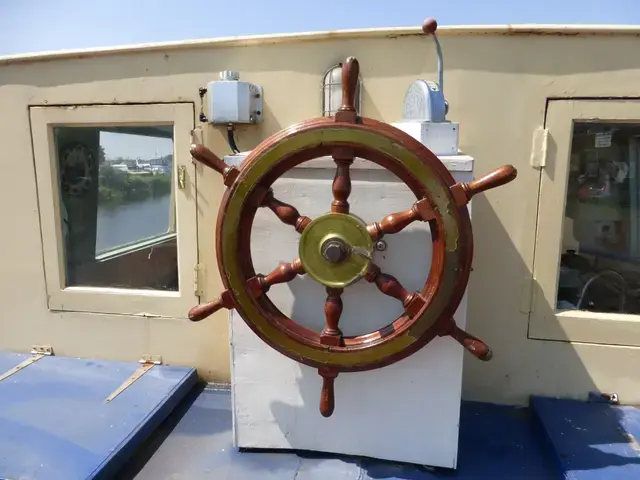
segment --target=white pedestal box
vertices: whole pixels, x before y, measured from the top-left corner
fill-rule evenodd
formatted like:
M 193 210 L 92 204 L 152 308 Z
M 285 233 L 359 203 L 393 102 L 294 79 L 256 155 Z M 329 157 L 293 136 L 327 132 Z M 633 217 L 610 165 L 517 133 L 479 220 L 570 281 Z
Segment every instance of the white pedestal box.
M 439 157 L 446 156 L 457 156 L 459 149 L 459 123 L 451 122 L 401 121 L 391 124 L 419 141 L 426 146 L 435 154 Z
M 360 373 L 340 373 L 335 382 L 335 413 L 326 419 L 318 411 L 322 379 L 316 370 L 291 360 L 263 343 L 246 325 L 237 313 L 230 312 L 234 445 L 245 448 L 298 449 L 364 456 L 426 465 L 455 468 L 457 459 L 463 348 L 450 337 L 437 338 L 415 354 L 388 367 Z M 356 159 L 352 167 L 351 211 L 367 222 L 378 221 L 388 214 L 408 209 L 416 200 L 408 188 L 395 176 L 371 162 Z M 375 261 L 383 271 L 394 276 L 409 290 L 421 290 L 429 271 L 432 247 L 428 224 L 415 222 L 400 233 L 386 236 L 387 250 L 375 253 Z M 293 205 L 304 215 L 313 218 L 330 210 L 335 163 L 329 157 L 305 163 L 279 179 L 273 187 L 276 198 Z M 345 335 L 363 334 L 385 326 L 403 313 L 401 302 L 379 292 L 374 285 L 362 280 L 343 291 L 344 310 L 339 324 Z M 251 249 L 256 272 L 267 274 L 282 262 L 290 262 L 298 256 L 299 235 L 292 227 L 282 224 L 269 209 L 260 209 L 254 222 Z M 320 332 L 324 324 L 323 307 L 326 295 L 324 287 L 303 276 L 289 283 L 272 287 L 267 295 L 281 311 L 303 325 Z M 472 181 L 473 158 L 462 155 L 440 157 L 458 181 Z M 466 321 L 466 294 L 455 316 L 456 323 L 464 329 Z M 225 157 L 227 163 L 239 165 L 244 155 Z

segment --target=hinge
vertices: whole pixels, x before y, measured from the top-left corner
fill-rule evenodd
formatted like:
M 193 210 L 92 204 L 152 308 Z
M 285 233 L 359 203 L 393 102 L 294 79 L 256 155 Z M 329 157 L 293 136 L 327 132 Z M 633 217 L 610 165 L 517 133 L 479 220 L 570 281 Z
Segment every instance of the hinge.
M 48 346 L 44 346 L 34 345 L 31 350 L 32 355 L 26 358 L 20 363 L 4 373 L 0 372 L 0 381 L 1 381 L 11 376 L 32 364 L 45 357 L 53 355 L 52 347 Z
M 546 163 L 548 140 L 548 129 L 539 126 L 534 132 L 533 137 L 532 148 L 530 160 L 530 163 L 533 168 L 541 169 L 545 167 Z
M 532 312 L 534 308 L 534 291 L 535 281 L 533 277 L 525 277 L 522 283 L 521 294 L 521 300 L 520 311 L 527 314 Z
M 51 346 L 45 345 L 32 345 L 32 348 L 31 353 L 35 355 L 39 355 L 52 356 L 53 354 L 53 350 Z
M 588 401 L 594 403 L 606 403 L 614 405 L 619 405 L 620 401 L 619 397 L 617 393 L 605 393 L 594 391 L 588 393 Z
M 190 131 L 191 137 L 191 143 L 194 144 L 204 144 L 203 133 L 202 127 L 198 126 L 196 127 Z M 194 160 L 196 159 L 192 159 L 193 163 L 196 164 L 199 163 Z
M 155 355 L 143 354 L 139 360 L 138 362 L 143 364 L 150 363 L 151 363 L 155 365 L 161 365 L 162 363 L 162 356 L 160 355 Z
M 203 295 L 202 285 L 203 281 L 204 273 L 204 265 L 199 263 L 195 265 L 194 270 L 194 291 L 195 295 L 199 297 Z
M 185 189 L 186 185 L 186 166 L 182 165 L 178 165 L 178 188 L 181 189 Z
M 153 367 L 162 364 L 162 357 L 158 355 L 143 354 L 139 362 L 142 365 L 136 369 L 131 376 L 127 379 L 114 391 L 105 399 L 105 403 L 110 403 L 119 395 L 132 385 Z

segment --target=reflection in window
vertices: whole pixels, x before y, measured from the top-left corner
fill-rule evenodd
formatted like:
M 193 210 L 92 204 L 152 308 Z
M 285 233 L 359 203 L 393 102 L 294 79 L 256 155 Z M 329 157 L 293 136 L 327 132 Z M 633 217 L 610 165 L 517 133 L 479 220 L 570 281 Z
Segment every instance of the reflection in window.
M 60 207 L 62 233 L 65 240 L 66 286 L 85 286 L 178 291 L 177 249 L 175 223 L 175 204 L 173 188 L 173 126 L 143 127 L 55 127 L 54 134 L 58 163 L 61 198 Z
M 598 312 L 612 312 L 640 314 L 640 205 L 639 198 L 640 186 L 638 173 L 640 165 L 640 125 L 614 124 L 577 123 L 574 127 L 565 213 L 562 251 L 558 289 L 557 308 L 561 310 L 586 310 Z

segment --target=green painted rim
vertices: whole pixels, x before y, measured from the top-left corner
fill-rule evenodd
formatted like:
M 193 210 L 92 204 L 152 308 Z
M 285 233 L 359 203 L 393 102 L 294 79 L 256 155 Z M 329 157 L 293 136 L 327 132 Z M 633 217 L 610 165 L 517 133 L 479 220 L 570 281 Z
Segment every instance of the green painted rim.
M 316 281 L 328 287 L 337 288 L 345 288 L 362 278 L 367 271 L 373 251 L 373 241 L 366 229 L 366 224 L 360 219 L 354 215 L 337 213 L 328 213 L 314 219 L 305 229 L 301 236 L 299 244 L 299 256 L 306 273 Z M 352 250 L 355 246 L 357 251 L 351 250 L 346 260 L 337 264 L 330 263 L 322 256 L 321 245 L 331 238 L 337 238 L 343 240 Z
M 422 338 L 441 316 L 455 293 L 458 277 L 458 271 L 462 268 L 465 255 L 459 241 L 460 227 L 466 220 L 462 218 L 447 187 L 440 179 L 438 172 L 429 164 L 408 148 L 383 131 L 373 131 L 354 125 L 331 124 L 320 128 L 316 126 L 306 129 L 304 125 L 288 129 L 289 133 L 267 149 L 261 149 L 247 158 L 238 178 L 226 195 L 224 207 L 225 214 L 220 223 L 219 251 L 218 255 L 224 269 L 225 285 L 232 290 L 239 314 L 263 340 L 300 362 L 312 365 L 330 365 L 345 370 L 366 370 L 380 364 L 382 359 L 401 354 Z M 420 182 L 429 193 L 435 209 L 439 212 L 442 220 L 438 234 L 444 241 L 444 269 L 440 284 L 428 308 L 423 309 L 413 325 L 401 334 L 380 343 L 373 342 L 363 348 L 346 350 L 339 347 L 318 347 L 303 343 L 293 334 L 269 321 L 247 287 L 237 234 L 241 231 L 240 220 L 244 210 L 251 207 L 245 201 L 266 175 L 293 153 L 323 145 L 332 144 L 364 145 L 383 154 Z

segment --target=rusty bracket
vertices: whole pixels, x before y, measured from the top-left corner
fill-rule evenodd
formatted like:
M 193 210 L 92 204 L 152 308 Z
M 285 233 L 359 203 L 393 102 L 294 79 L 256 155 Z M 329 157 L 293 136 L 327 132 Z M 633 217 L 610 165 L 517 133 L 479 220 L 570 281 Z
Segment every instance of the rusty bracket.
M 36 354 L 27 358 L 14 367 L 4 373 L 0 377 L 0 381 L 4 380 L 9 377 L 39 360 L 43 358 L 48 355 L 42 354 Z
M 154 366 L 162 364 L 162 356 L 153 356 L 144 354 L 139 361 L 140 367 L 112 393 L 106 398 L 105 402 L 109 403 L 138 380 Z

